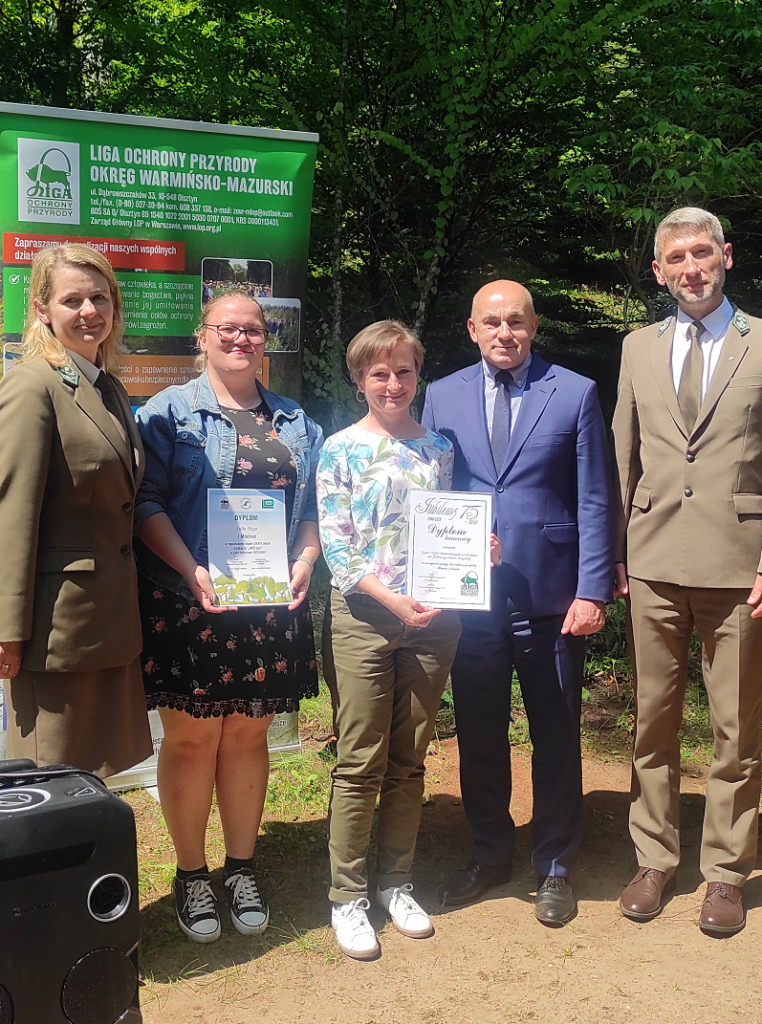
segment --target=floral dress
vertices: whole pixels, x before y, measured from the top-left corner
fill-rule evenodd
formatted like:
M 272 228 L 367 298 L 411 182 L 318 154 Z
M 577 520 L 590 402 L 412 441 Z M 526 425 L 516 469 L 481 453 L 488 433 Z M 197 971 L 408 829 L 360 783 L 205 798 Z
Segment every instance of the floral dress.
M 142 665 L 148 708 L 169 707 L 185 711 L 197 718 L 217 717 L 237 712 L 253 717 L 298 710 L 300 698 L 315 696 L 319 690 L 311 615 L 307 598 L 292 612 L 284 606 L 249 608 L 209 615 L 200 606 L 140 576 L 140 594 L 143 635 Z M 222 409 L 237 430 L 238 442 L 233 487 L 285 490 L 287 522 L 291 516 L 297 474 L 289 451 L 273 433 L 271 411 L 263 404 L 253 410 Z

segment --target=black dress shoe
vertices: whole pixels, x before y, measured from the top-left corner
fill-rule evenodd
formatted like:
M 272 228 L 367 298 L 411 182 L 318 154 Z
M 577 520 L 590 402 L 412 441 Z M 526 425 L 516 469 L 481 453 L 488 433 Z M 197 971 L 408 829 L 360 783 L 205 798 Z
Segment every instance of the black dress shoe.
M 535 916 L 542 923 L 556 926 L 564 924 L 572 918 L 576 910 L 576 903 L 571 886 L 567 879 L 563 877 L 547 876 L 539 885 L 535 901 Z
M 510 881 L 512 873 L 512 863 L 491 865 L 472 860 L 465 867 L 455 872 L 446 883 L 442 893 L 442 904 L 453 906 L 462 906 L 474 902 L 491 889 Z

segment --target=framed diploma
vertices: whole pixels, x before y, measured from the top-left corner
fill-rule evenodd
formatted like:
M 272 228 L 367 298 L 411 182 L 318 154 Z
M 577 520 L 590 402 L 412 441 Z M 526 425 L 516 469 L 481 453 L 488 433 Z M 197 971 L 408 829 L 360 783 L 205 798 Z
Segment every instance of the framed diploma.
M 409 492 L 409 541 L 407 593 L 426 605 L 443 609 L 489 610 L 491 598 L 491 565 L 490 542 L 492 523 L 492 495 L 488 493 L 418 490 Z
M 209 571 L 220 604 L 226 606 L 288 604 L 292 601 L 288 561 L 285 504 L 285 495 L 280 491 L 237 488 L 208 490 L 207 506 Z

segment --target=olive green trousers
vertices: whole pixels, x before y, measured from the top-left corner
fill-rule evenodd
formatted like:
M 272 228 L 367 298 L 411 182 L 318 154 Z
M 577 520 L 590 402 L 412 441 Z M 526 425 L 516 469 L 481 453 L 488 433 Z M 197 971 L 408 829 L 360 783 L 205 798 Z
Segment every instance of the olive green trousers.
M 425 769 L 424 760 L 461 631 L 458 612 L 441 611 L 426 628 L 408 627 L 376 600 L 364 595 L 343 596 L 334 588 L 331 601 L 332 623 L 331 632 L 332 650 L 324 661 L 326 678 L 332 694 L 337 751 L 329 814 L 329 844 L 331 868 L 330 900 L 344 904 L 368 895 L 367 857 L 375 806 L 379 799 L 377 838 L 377 883 L 380 889 L 409 882 L 421 812 Z

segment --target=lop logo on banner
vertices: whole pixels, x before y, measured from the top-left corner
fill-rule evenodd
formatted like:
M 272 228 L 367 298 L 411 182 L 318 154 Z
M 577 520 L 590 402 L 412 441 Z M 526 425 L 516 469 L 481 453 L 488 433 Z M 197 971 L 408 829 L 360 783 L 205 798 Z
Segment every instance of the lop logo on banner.
M 50 222 L 76 225 L 80 223 L 80 190 L 79 186 L 80 154 L 79 143 L 25 138 L 18 138 L 18 217 L 20 221 L 33 222 Z

